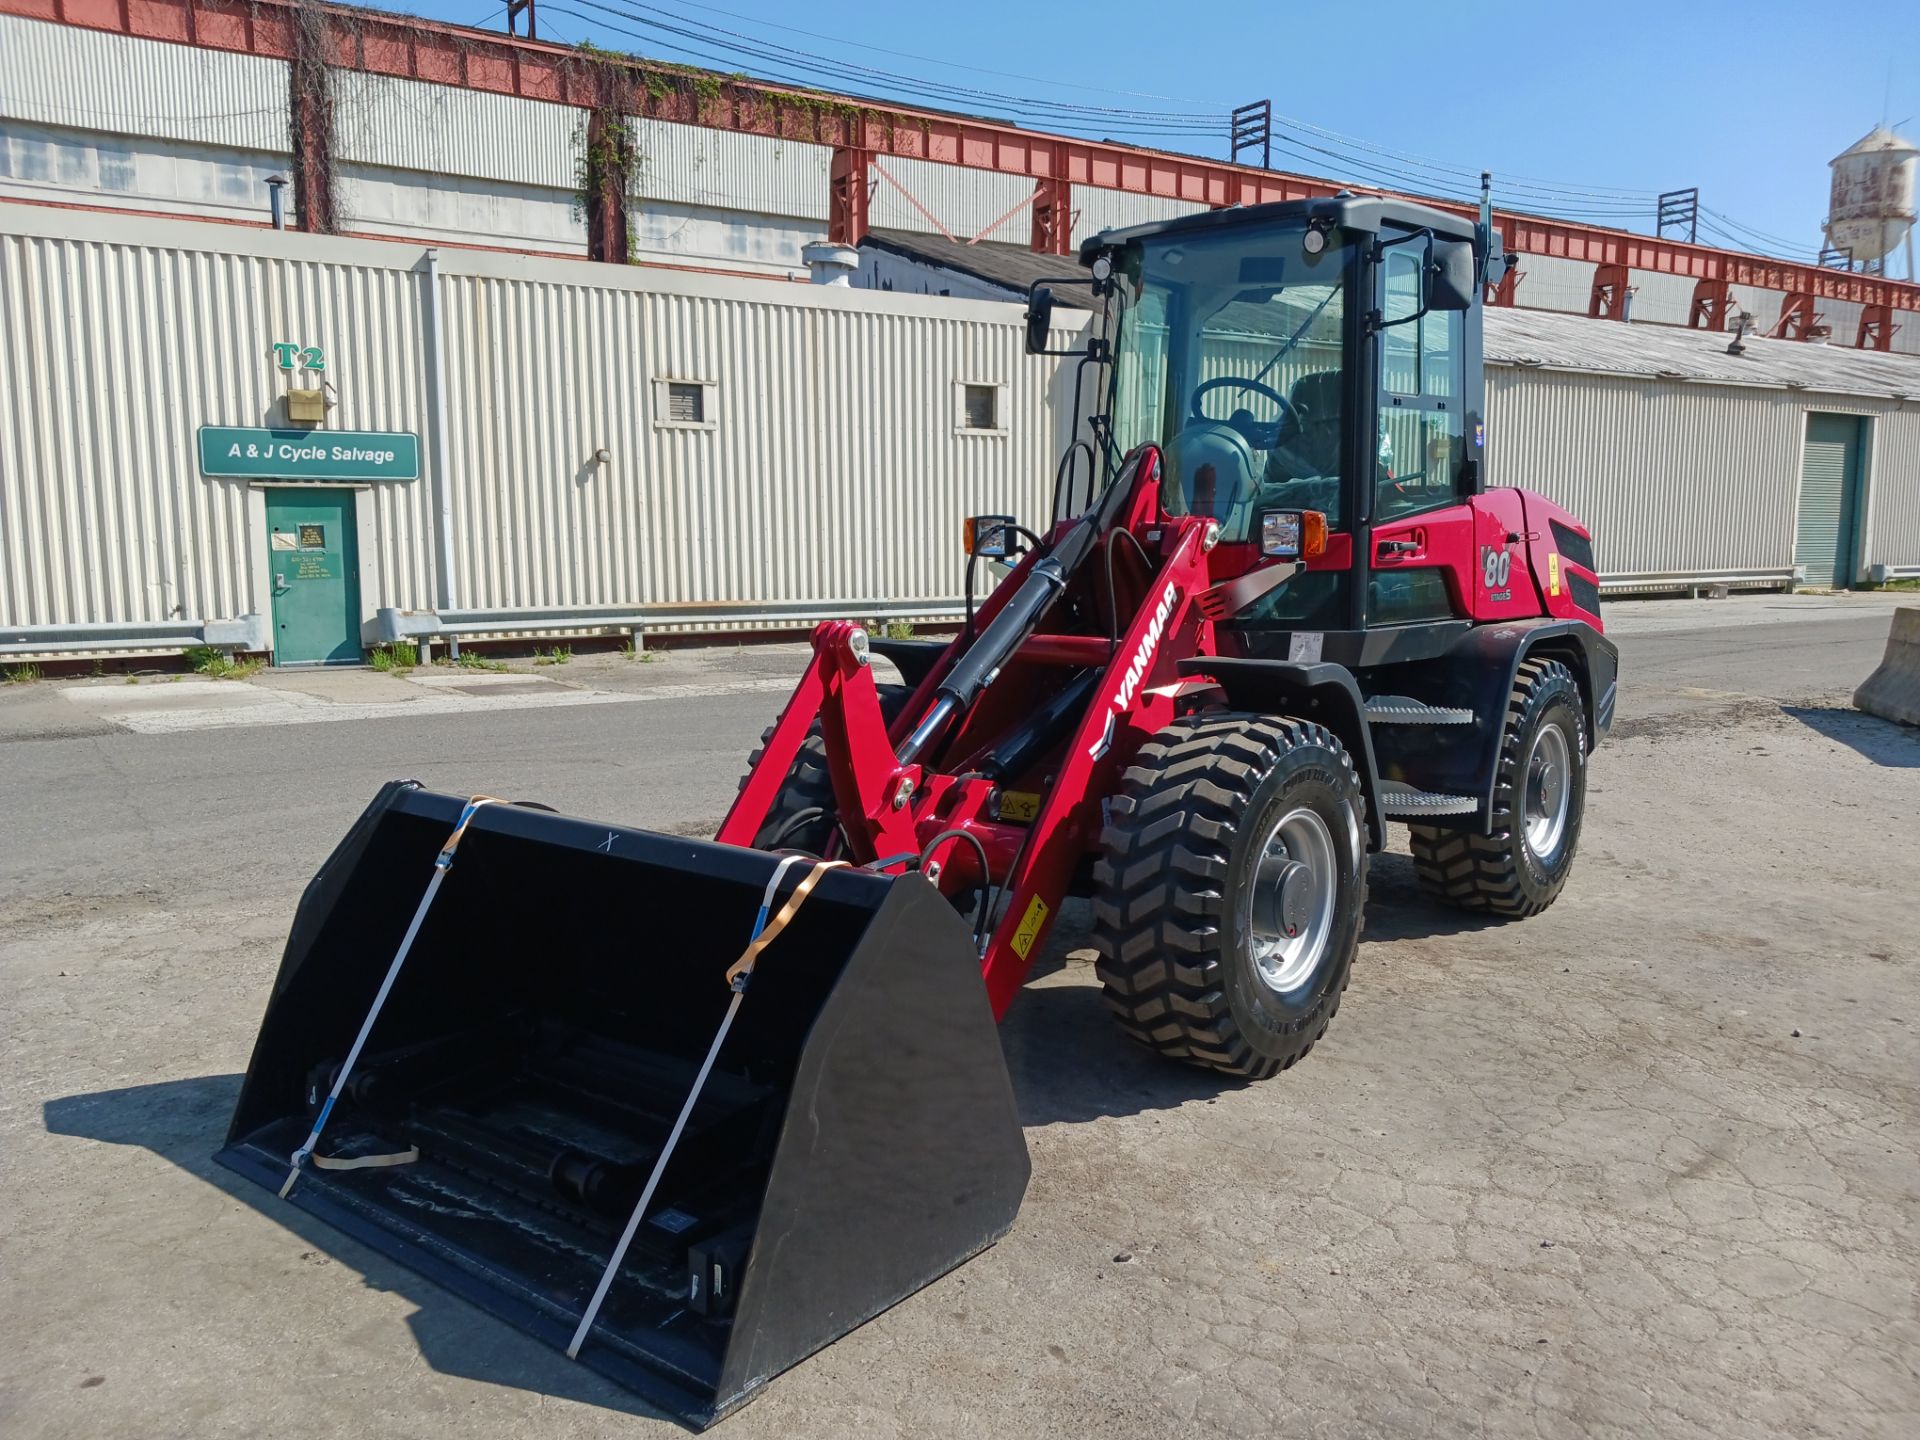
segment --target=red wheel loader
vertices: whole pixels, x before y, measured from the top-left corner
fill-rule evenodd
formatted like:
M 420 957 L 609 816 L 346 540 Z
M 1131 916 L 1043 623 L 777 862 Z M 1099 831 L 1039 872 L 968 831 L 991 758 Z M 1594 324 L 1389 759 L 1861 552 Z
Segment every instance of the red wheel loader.
M 1565 885 L 1581 832 L 1586 761 L 1613 717 L 1618 656 L 1602 633 L 1590 532 L 1540 495 L 1484 486 L 1480 298 L 1501 264 L 1484 225 L 1403 202 L 1344 197 L 1213 213 L 1103 234 L 1081 251 L 1096 329 L 1076 358 L 1095 411 L 1056 475 L 1053 519 L 1031 530 L 1003 515 L 967 521 L 967 624 L 952 642 L 880 640 L 852 621 L 829 623 L 712 844 L 395 784 L 383 791 L 303 896 L 222 1159 L 239 1171 L 700 1426 L 740 1403 L 771 1377 L 984 1248 L 1011 1226 L 1029 1173 L 996 1029 L 1070 895 L 1090 898 L 1104 995 L 1125 1032 L 1168 1057 L 1257 1080 L 1302 1059 L 1333 1018 L 1358 948 L 1369 856 L 1404 821 L 1420 880 L 1441 900 L 1501 917 L 1539 912 Z M 1041 286 L 1029 301 L 1029 350 L 1046 350 L 1054 294 Z M 899 669 L 904 687 L 875 680 L 876 655 Z M 982 564 L 1005 573 L 975 605 Z

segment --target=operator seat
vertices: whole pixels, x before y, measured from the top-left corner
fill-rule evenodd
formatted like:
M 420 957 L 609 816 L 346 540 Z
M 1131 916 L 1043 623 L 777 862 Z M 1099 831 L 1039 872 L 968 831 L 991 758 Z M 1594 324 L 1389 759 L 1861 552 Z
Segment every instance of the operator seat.
M 1337 370 L 1306 373 L 1295 380 L 1289 391 L 1290 410 L 1281 420 L 1276 441 L 1268 456 L 1258 500 L 1262 507 L 1313 509 L 1325 513 L 1331 527 L 1338 530 L 1342 524 L 1339 481 L 1343 399 L 1341 373 Z

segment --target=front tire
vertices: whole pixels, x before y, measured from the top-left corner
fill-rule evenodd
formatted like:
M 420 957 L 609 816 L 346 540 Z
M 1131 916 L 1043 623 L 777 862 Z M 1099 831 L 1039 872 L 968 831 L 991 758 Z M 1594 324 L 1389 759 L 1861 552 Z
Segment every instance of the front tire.
M 1362 923 L 1366 878 L 1364 798 L 1351 758 L 1330 731 L 1307 722 L 1250 713 L 1218 712 L 1175 721 L 1142 747 L 1113 801 L 1095 871 L 1094 936 L 1106 1001 L 1127 1033 L 1169 1058 L 1243 1077 L 1265 1078 L 1298 1062 L 1326 1032 L 1348 980 Z
M 1523 662 L 1510 693 L 1493 798 L 1494 833 L 1487 835 L 1420 825 L 1411 826 L 1410 848 L 1419 880 L 1426 891 L 1458 908 L 1511 918 L 1531 917 L 1552 904 L 1568 881 L 1583 821 L 1587 756 L 1582 695 L 1577 681 L 1566 665 L 1556 659 Z
M 753 842 L 753 848 L 765 850 L 798 850 L 814 855 L 823 855 L 838 826 L 838 811 L 821 728 L 817 720 L 812 724 Z M 876 682 L 881 714 L 890 723 L 904 709 L 914 690 L 910 685 Z M 778 722 L 762 731 L 761 746 L 749 755 L 748 772 L 738 783 L 743 790 L 750 775 L 757 768 Z

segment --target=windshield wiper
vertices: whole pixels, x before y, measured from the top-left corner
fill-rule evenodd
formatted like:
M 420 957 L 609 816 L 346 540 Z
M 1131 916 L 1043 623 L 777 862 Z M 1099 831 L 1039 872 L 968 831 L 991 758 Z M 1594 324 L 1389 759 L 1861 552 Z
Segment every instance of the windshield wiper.
M 1253 378 L 1255 382 L 1263 381 L 1265 376 L 1291 351 L 1304 334 L 1316 321 L 1335 295 L 1339 293 L 1340 287 L 1336 285 L 1329 288 L 1327 294 L 1303 323 L 1269 360 Z

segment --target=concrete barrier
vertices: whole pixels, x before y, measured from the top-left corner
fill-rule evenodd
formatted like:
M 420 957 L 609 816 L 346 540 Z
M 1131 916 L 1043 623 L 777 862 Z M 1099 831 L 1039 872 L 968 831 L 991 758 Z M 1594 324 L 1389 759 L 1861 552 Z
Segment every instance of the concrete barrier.
M 1904 607 L 1894 611 L 1891 629 L 1882 663 L 1854 694 L 1854 706 L 1862 711 L 1905 724 L 1920 726 L 1920 608 Z

